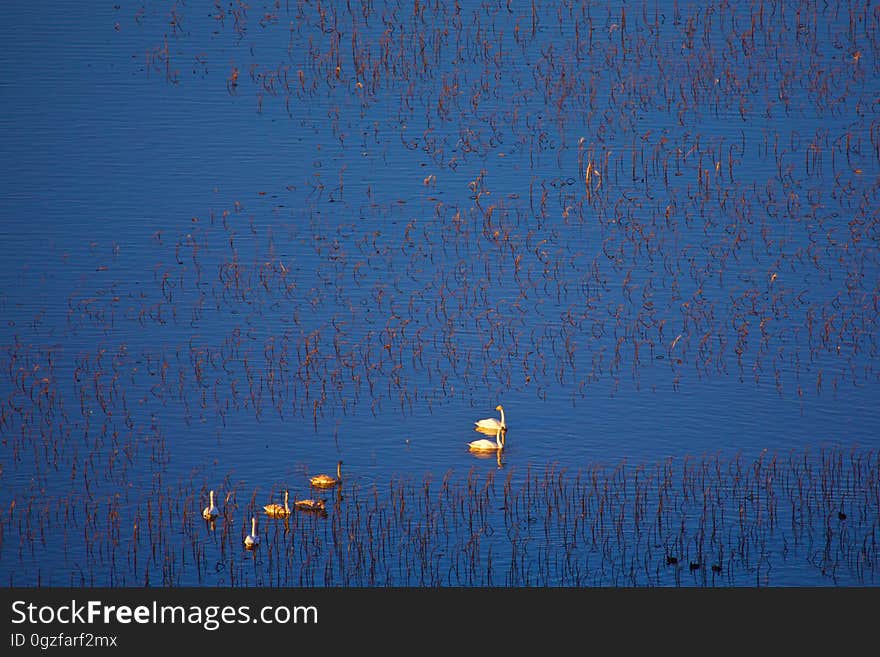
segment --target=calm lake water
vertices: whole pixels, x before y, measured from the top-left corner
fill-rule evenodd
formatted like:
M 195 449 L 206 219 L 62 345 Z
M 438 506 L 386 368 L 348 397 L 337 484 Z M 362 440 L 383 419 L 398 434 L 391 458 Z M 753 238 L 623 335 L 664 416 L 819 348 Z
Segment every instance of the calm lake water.
M 445 3 L 191 3 L 19 3 L 7 8 L 2 30 L 0 201 L 0 578 L 6 585 L 239 585 L 874 586 L 880 583 L 880 381 L 877 328 L 880 311 L 880 11 L 869 3 Z M 472 454 L 475 419 L 497 416 L 502 403 L 508 428 L 501 457 Z M 282 501 L 284 489 L 294 498 L 325 497 L 327 511 L 269 520 L 262 505 Z M 334 472 L 341 459 L 343 485 L 323 492 L 309 489 L 310 475 Z M 262 542 L 254 552 L 242 547 L 254 516 Z M 212 524 L 201 519 L 211 489 L 221 512 Z

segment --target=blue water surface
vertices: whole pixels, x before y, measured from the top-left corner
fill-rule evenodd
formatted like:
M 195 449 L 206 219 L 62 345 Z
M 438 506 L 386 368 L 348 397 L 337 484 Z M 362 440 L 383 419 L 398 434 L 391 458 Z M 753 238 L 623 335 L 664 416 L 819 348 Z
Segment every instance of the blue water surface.
M 805 3 L 458 3 L 179 3 L 80 5 L 39 1 L 8 6 L 2 30 L 0 201 L 1 580 L 11 585 L 385 585 L 875 585 L 878 562 L 878 379 L 880 112 L 877 102 L 879 14 L 868 5 Z M 309 474 L 334 471 L 342 459 L 345 489 L 326 518 L 294 519 L 293 535 L 266 524 L 268 549 L 254 556 L 240 547 L 252 517 L 285 489 L 307 498 Z M 496 415 L 502 403 L 509 426 L 501 459 L 469 453 L 475 420 Z M 213 488 L 228 507 L 218 526 L 206 527 L 199 514 Z M 621 510 L 616 526 L 601 519 L 611 507 Z

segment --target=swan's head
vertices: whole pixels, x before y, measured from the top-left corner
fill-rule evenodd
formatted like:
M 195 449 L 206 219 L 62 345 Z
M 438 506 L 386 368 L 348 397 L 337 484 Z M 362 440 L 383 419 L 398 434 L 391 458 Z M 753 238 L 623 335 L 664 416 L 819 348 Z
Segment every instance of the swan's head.
M 502 411 L 503 409 L 502 405 L 500 404 L 495 407 L 495 410 Z

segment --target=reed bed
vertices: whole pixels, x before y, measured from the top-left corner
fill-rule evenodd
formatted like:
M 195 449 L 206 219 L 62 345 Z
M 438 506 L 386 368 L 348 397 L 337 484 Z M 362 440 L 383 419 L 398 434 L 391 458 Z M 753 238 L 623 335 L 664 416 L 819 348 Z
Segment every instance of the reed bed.
M 151 280 L 133 291 L 117 245 L 96 245 L 94 269 L 66 298 L 66 316 L 46 310 L 34 324 L 98 342 L 106 356 L 66 354 L 64 376 L 84 370 L 99 390 L 98 405 L 130 378 L 160 401 L 182 402 L 186 419 L 225 418 L 236 409 L 321 421 L 352 413 L 362 404 L 377 412 L 440 406 L 456 391 L 527 391 L 542 399 L 561 396 L 576 405 L 596 393 L 675 389 L 729 376 L 779 397 L 802 399 L 878 382 L 876 322 L 880 304 L 876 176 L 880 169 L 880 123 L 873 117 L 879 19 L 866 5 L 827 6 L 809 1 L 791 12 L 773 3 L 717 3 L 665 12 L 650 3 L 618 6 L 413 3 L 277 4 L 262 14 L 242 3 L 217 4 L 208 16 L 171 2 L 122 16 L 140 39 L 160 38 L 161 45 L 146 49 L 145 75 L 163 72 L 171 85 L 217 86 L 216 93 L 250 100 L 260 112 L 314 135 L 290 185 L 218 200 L 216 207 L 194 208 L 183 230 L 156 230 L 151 245 Z M 238 62 L 218 76 L 201 46 L 207 32 L 217 44 L 213 57 Z M 375 167 L 412 169 L 415 174 L 377 185 Z M 114 337 L 138 331 L 164 337 L 151 344 L 124 343 Z M 41 389 L 37 379 L 18 381 L 29 395 Z M 205 75 L 183 75 L 184 62 L 193 62 Z M 115 371 L 97 373 L 112 353 Z
M 258 494 L 229 479 L 218 489 L 219 517 L 205 522 L 199 513 L 208 489 L 157 486 L 142 505 L 128 506 L 118 496 L 52 500 L 24 496 L 3 511 L 1 552 L 8 565 L 8 586 L 26 583 L 81 586 L 406 586 L 672 586 L 877 585 L 880 574 L 880 454 L 875 450 L 829 448 L 815 452 L 766 453 L 756 460 L 710 456 L 670 459 L 651 465 L 591 466 L 574 472 L 552 466 L 485 473 L 449 471 L 439 478 L 396 478 L 370 484 L 348 482 L 327 495 L 326 512 L 294 511 L 289 518 L 271 519 L 263 515 Z M 73 545 L 81 539 L 88 545 L 83 562 L 65 550 L 46 559 L 46 536 L 59 532 Z M 242 544 L 252 516 L 257 516 L 260 545 L 250 552 Z

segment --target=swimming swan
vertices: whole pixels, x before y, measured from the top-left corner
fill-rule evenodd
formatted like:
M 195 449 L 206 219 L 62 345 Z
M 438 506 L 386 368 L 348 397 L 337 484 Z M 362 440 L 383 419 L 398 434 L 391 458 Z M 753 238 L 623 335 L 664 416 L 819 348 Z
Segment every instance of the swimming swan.
M 486 439 L 479 439 L 468 443 L 470 450 L 483 452 L 494 451 L 500 452 L 504 446 L 504 440 L 501 427 L 500 426 L 496 428 L 496 435 L 494 441 Z
M 486 430 L 493 431 L 499 428 L 506 431 L 507 428 L 503 406 L 499 404 L 495 408 L 495 410 L 500 411 L 501 416 L 500 421 L 495 418 L 486 418 L 475 421 L 475 430 Z
M 263 507 L 266 513 L 270 517 L 281 518 L 288 517 L 292 511 L 288 505 L 288 498 L 289 494 L 287 490 L 284 491 L 284 505 L 282 506 L 276 503 L 271 503 Z
M 218 510 L 214 503 L 214 492 L 212 489 L 210 492 L 210 498 L 209 505 L 202 510 L 202 515 L 205 520 L 214 520 L 219 514 Z
M 256 517 L 252 517 L 252 529 L 251 534 L 247 535 L 244 540 L 244 544 L 246 549 L 252 550 L 259 544 L 260 540 L 257 534 L 257 524 Z
M 341 466 L 343 462 L 340 460 L 337 464 L 337 477 L 335 478 L 326 474 L 322 474 L 316 475 L 310 478 L 310 482 L 313 487 L 320 488 L 328 488 L 336 485 L 342 483 L 341 470 Z
M 296 500 L 295 498 L 294 504 L 295 508 L 305 511 L 326 511 L 326 501 L 323 499 L 308 499 Z

